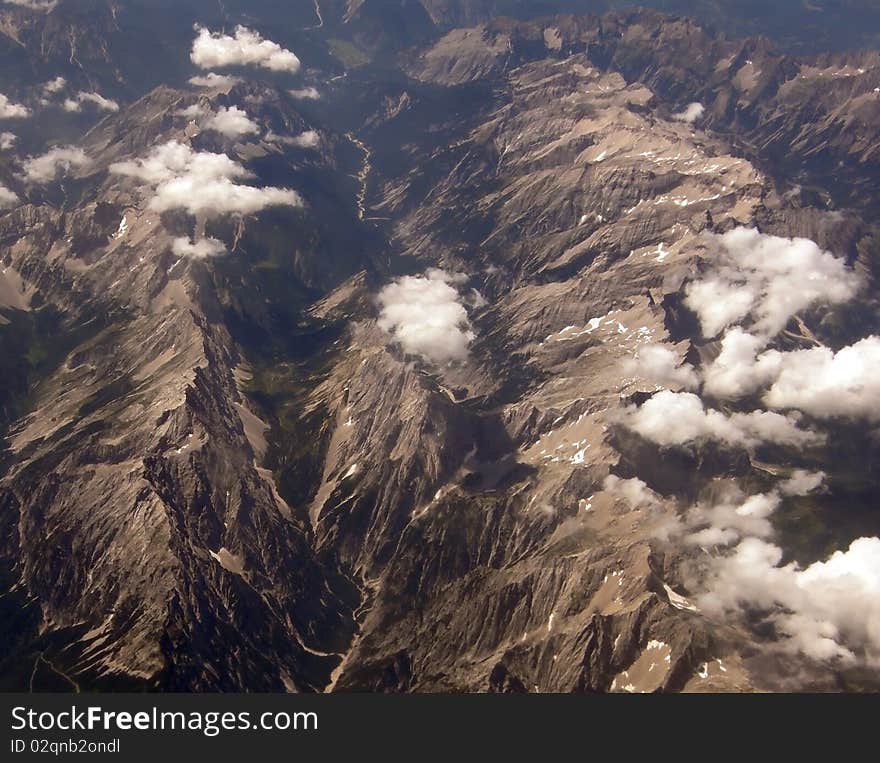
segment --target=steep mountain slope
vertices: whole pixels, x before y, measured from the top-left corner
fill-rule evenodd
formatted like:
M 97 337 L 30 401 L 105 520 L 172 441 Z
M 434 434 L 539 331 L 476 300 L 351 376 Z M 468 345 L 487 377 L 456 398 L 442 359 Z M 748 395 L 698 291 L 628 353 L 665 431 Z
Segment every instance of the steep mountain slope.
M 696 352 L 677 304 L 682 286 L 714 252 L 705 234 L 758 224 L 790 234 L 821 231 L 823 245 L 851 250 L 859 234 L 853 221 L 815 210 L 800 222 L 769 179 L 711 135 L 674 119 L 647 87 L 596 69 L 584 54 L 496 70 L 476 67 L 472 76 L 492 78 L 487 100 L 461 94 L 476 83 L 461 83 L 446 92 L 410 90 L 388 105 L 369 132 L 375 165 L 395 170 L 378 179 L 373 214 L 391 220 L 395 240 L 407 260 L 466 274 L 482 295 L 471 313 L 476 336 L 467 362 L 454 368 L 429 367 L 419 386 L 400 359 L 393 363 L 375 343 L 388 341 L 358 327 L 335 385 L 339 395 L 329 474 L 337 487 L 319 492 L 318 539 L 357 551 L 351 562 L 376 592 L 376 601 L 336 688 L 473 690 L 514 687 L 555 691 L 621 689 L 740 689 L 757 684 L 742 661 L 750 637 L 697 614 L 677 593 L 685 550 L 656 542 L 673 515 L 720 476 L 743 477 L 766 458 L 786 469 L 799 458 L 799 448 L 657 450 L 619 427 L 623 408 L 657 389 L 653 380 L 626 371 L 626 361 L 646 345 L 669 342 L 680 359 Z M 439 46 L 464 66 L 472 49 L 465 33 Z M 430 422 L 394 419 L 394 411 L 432 411 Z M 627 498 L 639 476 L 655 491 Z M 477 111 L 454 111 L 452 103 L 480 103 Z M 780 677 L 764 675 L 759 683 L 767 688 Z M 423 59 L 436 72 L 436 51 Z
M 180 256 L 174 234 L 187 236 L 186 216 L 154 210 L 149 192 L 106 169 L 145 154 L 157 143 L 219 148 L 254 166 L 270 156 L 272 176 L 295 184 L 317 171 L 337 193 L 345 189 L 333 148 L 337 138 L 327 135 L 318 154 L 272 142 L 246 146 L 202 131 L 181 111 L 196 103 L 203 109 L 244 102 L 282 135 L 309 127 L 277 90 L 244 85 L 228 94 L 218 90 L 202 96 L 161 88 L 90 132 L 82 143 L 92 162 L 68 182 L 65 210 L 26 205 L 3 217 L 4 279 L 19 278 L 31 303 L 12 313 L 13 320 L 40 320 L 32 314 L 59 313 L 57 330 L 44 352 L 54 357 L 26 402 L 32 413 L 17 422 L 9 438 L 3 493 L 4 558 L 18 577 L 14 599 L 24 612 L 9 627 L 6 678 L 23 650 L 50 649 L 55 668 L 104 687 L 119 670 L 129 679 L 167 688 L 321 688 L 332 665 L 326 654 L 344 644 L 350 627 L 350 588 L 313 556 L 304 526 L 276 494 L 270 474 L 257 468 L 263 426 L 248 409 L 238 387 L 248 372 L 221 317 L 224 308 L 272 328 L 265 306 L 257 312 L 237 295 L 262 286 L 251 274 L 213 272 L 206 262 Z M 301 212 L 273 213 L 216 231 L 250 268 L 297 280 L 302 295 L 364 265 L 356 250 L 329 263 L 314 256 L 358 226 L 348 198 L 315 195 L 324 208 L 318 217 L 304 218 Z M 270 243 L 280 228 L 297 243 L 293 253 Z M 324 215 L 333 218 L 334 232 L 321 230 Z
M 563 17 L 525 22 L 496 21 L 484 26 L 451 33 L 422 55 L 412 69 L 416 76 L 449 85 L 460 83 L 528 61 L 585 51 L 592 65 L 619 71 L 627 81 L 643 81 L 665 104 L 669 116 L 684 109 L 690 102 L 703 105 L 699 124 L 727 134 L 732 143 L 777 176 L 778 181 L 829 190 L 841 206 L 876 204 L 876 195 L 869 179 L 876 173 L 876 112 L 880 105 L 880 71 L 874 52 L 823 56 L 807 62 L 780 55 L 767 40 L 729 41 L 706 31 L 690 20 L 672 19 L 652 11 L 596 17 Z

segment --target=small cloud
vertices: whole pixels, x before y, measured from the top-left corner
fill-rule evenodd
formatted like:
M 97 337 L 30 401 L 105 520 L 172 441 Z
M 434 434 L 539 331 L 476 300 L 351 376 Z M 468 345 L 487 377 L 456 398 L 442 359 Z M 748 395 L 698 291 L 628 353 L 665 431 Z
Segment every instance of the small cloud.
M 4 185 L 0 184 L 0 210 L 4 210 L 16 206 L 20 201 L 20 200 L 16 193 L 5 187 Z
M 42 89 L 45 94 L 56 94 L 62 91 L 66 87 L 67 83 L 66 79 L 62 76 L 58 76 L 53 79 L 43 84 Z
M 789 319 L 801 311 L 816 304 L 837 304 L 849 301 L 857 292 L 861 283 L 855 273 L 846 266 L 845 262 L 822 250 L 811 240 L 800 238 L 792 239 L 766 235 L 749 228 L 738 228 L 721 235 L 710 238 L 719 247 L 710 271 L 702 278 L 689 284 L 686 289 L 685 304 L 699 316 L 704 336 L 713 338 L 730 326 L 750 319 L 752 333 L 768 338 L 775 336 L 784 328 Z
M 705 391 L 719 399 L 738 398 L 769 386 L 762 399 L 770 408 L 799 410 L 819 418 L 864 418 L 874 421 L 880 420 L 880 343 L 880 337 L 870 336 L 835 352 L 825 346 L 787 352 L 770 350 L 757 354 L 766 341 L 737 327 L 727 332 L 723 340 L 721 353 L 705 371 Z
M 378 325 L 392 336 L 408 354 L 418 355 L 435 364 L 445 364 L 466 359 L 469 345 L 474 338 L 466 310 L 454 285 L 462 278 L 462 274 L 451 274 L 438 269 L 429 269 L 424 276 L 405 276 L 384 287 L 377 298 L 381 307 Z
M 172 252 L 181 257 L 186 257 L 200 259 L 219 256 L 227 253 L 226 245 L 218 239 L 207 237 L 200 240 L 194 243 L 189 238 L 183 237 L 179 238 L 175 238 L 172 244 Z
M 313 130 L 309 130 L 289 139 L 290 145 L 291 145 L 303 148 L 315 148 L 319 146 L 320 142 L 320 136 L 318 132 Z
M 29 116 L 30 112 L 24 105 L 12 103 L 5 94 L 0 93 L 0 119 L 23 118 Z
M 851 418 L 865 418 L 871 421 L 880 421 L 880 336 L 870 336 L 835 353 L 827 347 L 822 347 L 785 353 L 768 353 L 778 365 L 778 374 L 764 397 L 764 402 L 771 407 L 785 409 L 796 409 L 820 418 L 846 417 Z
M 195 103 L 183 109 L 176 111 L 175 114 L 190 119 L 197 119 L 203 116 L 208 112 L 205 107 L 198 103 Z
M 65 111 L 77 113 L 81 111 L 84 103 L 90 103 L 96 106 L 99 110 L 111 112 L 115 112 L 119 110 L 119 106 L 117 102 L 107 98 L 95 92 L 90 92 L 80 91 L 75 97 L 65 99 L 63 106 Z
M 88 92 L 80 91 L 76 97 L 82 102 L 94 104 L 100 110 L 114 112 L 119 111 L 119 106 L 116 101 L 107 98 L 95 92 Z
M 28 9 L 46 12 L 52 11 L 58 4 L 59 0 L 3 0 L 4 3 L 14 5 Z
M 656 495 L 647 485 L 644 481 L 636 478 L 622 479 L 614 475 L 608 475 L 603 484 L 604 490 L 624 497 L 633 509 L 655 506 L 659 502 Z
M 229 88 L 240 82 L 240 78 L 229 75 L 223 75 L 211 72 L 206 75 L 197 75 L 190 78 L 189 83 L 197 87 L 210 88 Z
M 16 135 L 10 132 L 0 132 L 0 150 L 7 150 L 13 147 L 17 139 Z
M 730 487 L 723 491 L 721 497 L 713 503 L 698 503 L 688 511 L 680 528 L 683 534 L 685 543 L 705 548 L 732 546 L 745 537 L 771 538 L 774 531 L 769 519 L 782 502 L 779 494 L 775 492 L 746 496 L 737 487 Z
M 702 118 L 705 113 L 705 107 L 700 102 L 692 102 L 685 107 L 682 111 L 672 115 L 674 120 L 692 124 Z
M 193 63 L 203 69 L 253 65 L 275 71 L 297 72 L 300 67 L 300 61 L 294 53 L 283 48 L 274 42 L 263 38 L 257 33 L 239 24 L 236 28 L 234 36 L 213 32 L 203 27 L 197 27 L 197 36 L 193 43 L 191 57 Z
M 266 135 L 265 139 L 270 142 L 280 143 L 286 145 L 303 148 L 316 148 L 320 143 L 320 136 L 318 132 L 313 130 L 309 130 L 295 136 L 283 136 L 270 131 Z
M 193 161 L 195 153 L 190 146 L 176 141 L 170 141 L 154 148 L 146 158 L 126 161 L 111 164 L 109 168 L 111 173 L 134 177 L 154 185 L 171 180 L 178 175 L 186 171 Z M 228 176 L 244 176 L 247 172 L 225 155 L 214 155 L 223 168 L 217 170 Z
M 287 92 L 294 98 L 300 100 L 319 100 L 321 96 L 320 92 L 314 87 L 308 86 L 308 87 L 297 89 L 292 89 Z
M 52 181 L 60 174 L 67 174 L 74 168 L 85 168 L 92 162 L 82 149 L 74 147 L 60 147 L 52 149 L 39 157 L 32 157 L 23 162 L 24 176 L 29 183 L 44 184 Z
M 722 340 L 720 353 L 704 372 L 705 383 L 704 392 L 718 399 L 736 399 L 750 394 L 771 380 L 778 371 L 778 363 L 771 356 L 765 356 L 759 361 L 757 357 L 758 352 L 767 344 L 765 340 L 736 327 L 729 330 Z
M 215 113 L 206 119 L 202 124 L 203 129 L 218 132 L 227 137 L 234 138 L 250 134 L 258 134 L 260 130 L 259 125 L 250 119 L 245 111 L 235 106 L 222 107 Z
M 810 472 L 802 469 L 798 469 L 793 471 L 790 477 L 786 480 L 779 484 L 778 489 L 783 495 L 790 496 L 805 496 L 818 490 L 824 483 L 826 476 L 824 472 Z
M 155 186 L 154 195 L 149 204 L 150 208 L 159 212 L 175 209 L 183 209 L 194 215 L 252 214 L 271 206 L 302 207 L 302 199 L 294 190 L 271 187 L 263 188 L 241 185 L 237 181 L 251 177 L 250 172 L 224 154 L 194 151 L 190 146 L 172 140 L 153 149 L 147 157 L 112 164 L 109 169 L 111 173 L 133 177 Z
M 702 441 L 717 441 L 733 447 L 752 448 L 762 443 L 774 443 L 784 445 L 805 447 L 821 443 L 824 438 L 816 433 L 798 428 L 798 418 L 793 415 L 784 416 L 773 412 L 757 411 L 727 415 L 717 410 L 705 408 L 700 398 L 692 393 L 663 390 L 649 399 L 640 408 L 630 407 L 624 414 L 623 423 L 646 439 L 662 446 L 682 445 Z
M 699 386 L 699 376 L 691 364 L 682 364 L 679 354 L 671 348 L 657 344 L 642 346 L 634 358 L 624 362 L 622 370 L 625 375 L 640 377 L 654 384 L 666 386 L 672 386 L 688 390 L 693 389 Z

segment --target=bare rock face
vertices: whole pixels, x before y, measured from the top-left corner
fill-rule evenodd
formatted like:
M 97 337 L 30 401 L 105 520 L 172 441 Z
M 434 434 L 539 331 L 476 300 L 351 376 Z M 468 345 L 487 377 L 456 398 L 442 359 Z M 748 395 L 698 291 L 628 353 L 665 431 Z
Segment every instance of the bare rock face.
M 727 646 L 687 607 L 670 602 L 663 563 L 651 551 L 651 526 L 662 519 L 656 509 L 640 510 L 603 489 L 603 481 L 620 457 L 611 440 L 612 413 L 645 384 L 621 377 L 620 363 L 642 344 L 668 339 L 663 302 L 706 253 L 701 235 L 709 215 L 719 227 L 748 224 L 762 207 L 770 184 L 751 164 L 728 153 L 723 144 L 658 114 L 656 99 L 646 87 L 594 68 L 584 55 L 524 65 L 505 74 L 496 99 L 465 138 L 434 154 L 429 165 L 414 148 L 411 164 L 384 180 L 376 214 L 391 217 L 404 256 L 467 272 L 491 302 L 472 314 L 478 335 L 466 367 L 410 376 L 366 328 L 354 331 L 338 388 L 347 383 L 334 440 L 336 492 L 320 492 L 319 526 L 333 524 L 337 548 L 354 529 L 359 539 L 386 532 L 392 557 L 360 544 L 358 564 L 376 600 L 334 686 L 338 689 L 606 691 L 612 689 L 679 690 Z M 377 128 L 373 141 L 423 119 L 418 100 Z M 370 500 L 372 525 L 346 526 L 358 515 L 359 491 Z M 733 668 L 719 679 L 718 688 L 748 685 L 744 673 Z M 417 410 L 430 416 L 411 438 L 409 415 Z M 388 521 L 403 502 L 409 508 L 407 520 Z M 394 437 L 379 434 L 377 419 L 395 427 Z M 460 399 L 441 392 L 458 386 L 467 390 Z M 406 474 L 402 481 L 388 473 L 389 466 Z M 342 472 L 357 463 L 362 476 Z
M 679 363 L 709 362 L 720 353 L 718 338 L 705 338 L 684 300 L 686 284 L 707 271 L 717 256 L 711 236 L 747 226 L 783 236 L 805 236 L 844 257 L 873 285 L 880 249 L 859 212 L 876 208 L 874 86 L 880 71 L 870 54 L 800 61 L 776 54 L 765 41 L 730 42 L 687 22 L 648 11 L 523 22 L 503 20 L 455 31 L 401 57 L 407 76 L 374 82 L 368 69 L 340 83 L 322 107 L 309 111 L 272 84 L 248 81 L 200 90 L 160 86 L 98 124 L 78 141 L 91 160 L 53 190 L 20 189 L 24 203 L 0 214 L 0 337 L 11 358 L 0 414 L 5 437 L 0 470 L 0 579 L 5 597 L 0 673 L 7 688 L 313 691 L 738 691 L 780 688 L 789 669 L 814 689 L 870 684 L 800 657 L 768 671 L 761 639 L 746 623 L 700 611 L 691 573 L 699 552 L 668 537 L 685 509 L 722 480 L 759 484 L 792 464 L 792 450 L 706 442 L 682 448 L 659 446 L 623 425 L 624 417 L 662 387 L 627 363 L 647 345 L 663 345 Z M 302 203 L 234 215 L 156 206 L 155 185 L 119 171 L 172 141 L 186 151 L 218 153 L 243 166 L 242 183 L 296 190 Z M 457 316 L 437 360 L 422 336 L 406 337 L 389 303 L 429 322 L 443 309 Z M 239 106 L 261 125 L 257 135 L 231 137 L 206 129 L 202 115 Z M 809 314 L 787 324 L 784 341 L 799 348 L 837 331 L 835 318 Z M 226 255 L 194 258 L 192 244 L 216 239 Z M 351 25 L 375 11 L 368 1 L 343 9 Z M 441 3 L 412 9 L 413 22 L 447 13 Z M 869 468 L 877 448 L 865 434 L 857 466 Z M 821 467 L 832 460 L 833 441 L 809 452 Z M 638 476 L 639 494 L 618 486 Z M 671 390 L 691 388 L 680 372 Z
M 499 20 L 468 29 L 454 30 L 422 53 L 410 68 L 417 78 L 449 85 L 465 83 L 520 63 L 549 56 L 559 57 L 584 49 L 591 64 L 618 72 L 629 82 L 643 82 L 665 105 L 666 115 L 682 112 L 690 102 L 703 105 L 699 125 L 727 134 L 732 143 L 793 186 L 814 184 L 830 192 L 839 206 L 860 206 L 877 203 L 868 178 L 876 174 L 876 131 L 871 128 L 880 104 L 880 72 L 874 52 L 825 54 L 806 61 L 779 54 L 767 39 L 732 41 L 711 33 L 690 20 L 671 18 L 657 12 L 612 13 L 602 17 L 558 17 L 526 22 Z
M 449 97 L 468 100 L 467 90 L 490 80 L 493 97 L 468 111 L 445 114 L 437 90 L 412 88 L 372 124 L 370 142 L 378 147 L 427 123 L 454 136 L 442 150 L 413 138 L 389 173 L 376 180 L 375 214 L 389 218 L 403 257 L 467 274 L 489 301 L 471 313 L 477 336 L 465 367 L 434 369 L 421 388 L 464 389 L 451 400 L 477 421 L 452 430 L 446 401 L 439 418 L 451 459 L 435 455 L 437 444 L 429 438 L 432 468 L 420 468 L 416 488 L 425 484 L 402 534 L 385 518 L 395 499 L 372 491 L 374 532 L 394 528 L 395 555 L 379 567 L 361 568 L 374 601 L 333 688 L 384 690 L 718 691 L 772 686 L 771 678 L 751 674 L 746 661 L 751 651 L 745 634 L 704 619 L 682 591 L 681 558 L 657 551 L 655 538 L 683 501 L 694 500 L 703 486 L 718 476 L 745 477 L 753 470 L 749 455 L 735 448 L 663 451 L 616 426 L 621 409 L 657 389 L 650 381 L 626 375 L 624 362 L 646 344 L 667 343 L 685 358 L 697 352 L 698 331 L 680 310 L 681 289 L 713 256 L 704 234 L 754 226 L 783 235 L 808 235 L 837 251 L 850 252 L 864 231 L 854 218 L 805 208 L 789 195 L 783 198 L 773 180 L 717 134 L 696 128 L 644 83 L 596 65 L 592 52 L 563 56 L 519 49 L 526 61 L 517 66 L 515 36 L 493 29 L 452 32 L 419 60 L 421 79 L 449 88 Z M 363 409 L 410 411 L 419 393 L 403 396 L 397 383 L 365 385 L 356 372 L 343 373 L 357 389 L 357 416 L 349 403 L 335 417 L 346 429 L 346 463 L 375 463 L 375 448 L 355 454 Z M 607 488 L 608 474 L 643 477 L 661 498 L 654 506 L 634 505 Z M 371 334 L 359 327 L 351 336 L 350 352 L 367 368 L 376 363 Z M 358 503 L 354 479 L 328 499 L 333 513 Z M 385 451 L 401 467 L 412 452 L 401 439 Z M 623 36 L 651 38 L 635 22 Z M 377 466 L 361 478 L 366 484 L 386 467 Z M 365 431 L 376 432 L 367 415 Z
M 245 365 L 228 330 L 218 320 L 217 296 L 205 264 L 172 255 L 170 235 L 142 189 L 132 193 L 108 165 L 143 154 L 154 144 L 174 139 L 188 144 L 182 94 L 166 89 L 149 95 L 111 124 L 103 124 L 83 141 L 94 161 L 82 183 L 100 190 L 84 192 L 80 205 L 65 213 L 49 212 L 47 207 L 23 207 L 3 217 L 5 274 L 15 273 L 30 301 L 24 310 L 59 312 L 56 358 L 31 394 L 31 412 L 13 425 L 8 442 L 8 467 L 3 481 L 5 562 L 29 597 L 40 601 L 41 615 L 30 644 L 47 644 L 46 630 L 55 634 L 53 664 L 72 679 L 109 687 L 119 680 L 146 686 L 188 690 L 250 686 L 271 690 L 322 688 L 334 663 L 332 652 L 347 643 L 353 605 L 347 584 L 315 557 L 306 527 L 279 497 L 268 473 L 257 468 L 257 445 L 248 438 L 261 427 L 238 388 Z M 263 96 L 265 118 L 298 133 L 304 122 L 295 113 L 278 111 L 277 94 L 248 92 L 251 101 Z M 309 591 L 319 591 L 325 604 L 316 612 Z M 250 232 L 239 229 L 240 240 L 247 241 Z

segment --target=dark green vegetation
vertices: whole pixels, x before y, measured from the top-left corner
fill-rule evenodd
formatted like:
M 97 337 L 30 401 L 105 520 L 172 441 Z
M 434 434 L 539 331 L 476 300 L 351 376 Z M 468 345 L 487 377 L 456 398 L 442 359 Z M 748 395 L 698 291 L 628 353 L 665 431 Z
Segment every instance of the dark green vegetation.
M 379 232 L 359 221 L 353 201 L 357 188 L 355 177 L 361 168 L 361 155 L 340 135 L 342 164 L 337 173 L 303 170 L 293 173 L 285 162 L 270 156 L 250 163 L 262 183 L 308 189 L 309 207 L 307 211 L 284 209 L 270 210 L 246 222 L 234 256 L 217 260 L 211 273 L 224 321 L 244 355 L 253 375 L 246 388 L 257 412 L 271 427 L 265 466 L 274 472 L 279 494 L 293 507 L 303 507 L 311 497 L 308 492 L 320 473 L 325 435 L 321 428 L 327 412 L 319 410 L 303 415 L 303 401 L 332 368 L 336 353 L 334 345 L 345 336 L 348 322 L 345 315 L 323 319 L 303 313 L 308 304 L 364 268 L 370 274 L 383 267 L 376 264 L 387 259 L 388 244 Z M 231 222 L 216 222 L 210 232 L 227 240 L 233 239 Z

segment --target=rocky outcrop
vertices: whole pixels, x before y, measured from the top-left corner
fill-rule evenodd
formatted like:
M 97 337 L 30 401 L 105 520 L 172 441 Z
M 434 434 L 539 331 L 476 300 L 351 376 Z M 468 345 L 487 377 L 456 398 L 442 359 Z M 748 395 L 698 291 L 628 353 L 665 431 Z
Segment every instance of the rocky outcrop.
M 30 600 L 39 601 L 41 614 L 26 630 L 17 625 L 15 646 L 4 657 L 5 667 L 37 653 L 76 682 L 105 689 L 119 685 L 181 690 L 253 688 L 276 691 L 322 689 L 350 636 L 356 599 L 347 580 L 316 557 L 309 526 L 293 515 L 278 495 L 269 473 L 258 470 L 256 447 L 248 440 L 254 421 L 235 379 L 242 361 L 234 339 L 220 321 L 215 285 L 204 264 L 172 256 L 170 235 L 141 189 L 134 193 L 106 169 L 111 162 L 144 154 L 155 143 L 182 136 L 186 121 L 177 116 L 185 95 L 165 88 L 149 95 L 114 122 L 103 124 L 84 140 L 93 162 L 87 171 L 89 190 L 68 213 L 28 205 L 2 217 L 4 267 L 23 283 L 30 299 L 12 317 L 58 315 L 58 332 L 48 350 L 55 359 L 25 370 L 30 410 L 10 431 L 3 484 L 3 569 Z M 265 117 L 278 130 L 300 132 L 305 122 L 274 92 L 250 90 L 237 97 L 265 98 Z M 258 219 L 241 239 L 259 234 Z M 329 153 L 323 171 L 334 171 Z
M 414 61 L 410 70 L 420 78 L 449 85 L 468 82 L 522 63 L 546 57 L 562 57 L 584 49 L 591 65 L 621 73 L 627 82 L 642 82 L 666 104 L 666 114 L 675 113 L 694 101 L 702 104 L 706 112 L 699 124 L 729 135 L 735 146 L 778 178 L 785 178 L 791 186 L 813 186 L 826 189 L 837 206 L 875 209 L 877 200 L 867 181 L 877 155 L 876 112 L 880 105 L 880 68 L 873 52 L 828 54 L 807 60 L 779 54 L 767 38 L 732 41 L 701 28 L 696 22 L 644 10 L 596 17 L 566 16 L 523 22 L 497 20 L 472 29 L 452 31 Z

